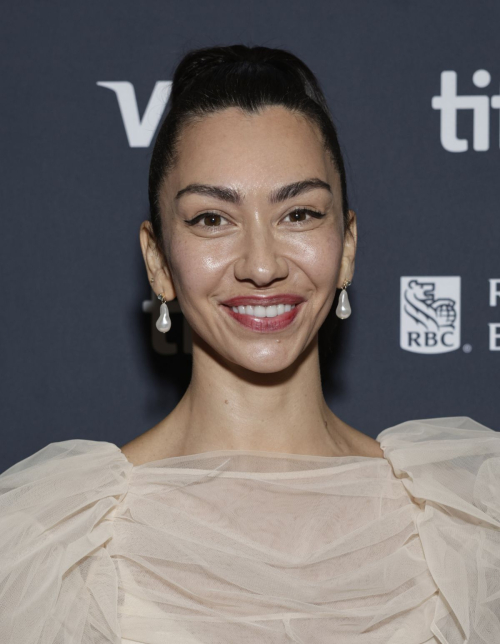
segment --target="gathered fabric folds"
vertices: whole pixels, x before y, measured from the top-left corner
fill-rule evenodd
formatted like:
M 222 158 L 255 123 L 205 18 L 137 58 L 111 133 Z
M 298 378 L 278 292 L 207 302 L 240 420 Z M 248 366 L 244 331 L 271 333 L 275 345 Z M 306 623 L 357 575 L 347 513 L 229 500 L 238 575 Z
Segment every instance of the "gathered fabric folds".
M 167 458 L 134 467 L 117 446 L 109 442 L 74 439 L 51 444 L 0 474 L 0 637 L 2 644 L 327 644 L 498 644 L 500 640 L 500 434 L 465 416 L 408 421 L 382 431 L 377 438 L 385 458 L 312 456 L 247 450 L 224 450 Z

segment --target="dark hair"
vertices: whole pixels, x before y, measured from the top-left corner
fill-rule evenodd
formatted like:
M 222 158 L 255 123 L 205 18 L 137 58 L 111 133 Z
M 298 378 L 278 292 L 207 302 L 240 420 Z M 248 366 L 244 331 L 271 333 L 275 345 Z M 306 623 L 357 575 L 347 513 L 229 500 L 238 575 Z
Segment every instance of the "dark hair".
M 181 133 L 184 126 L 209 114 L 231 107 L 237 107 L 248 113 L 257 113 L 267 106 L 282 106 L 309 119 L 319 127 L 326 147 L 340 176 L 344 233 L 349 232 L 349 210 L 344 162 L 336 131 L 325 97 L 315 76 L 306 64 L 289 51 L 261 46 L 250 47 L 239 45 L 202 48 L 190 51 L 182 58 L 175 70 L 168 103 L 169 108 L 157 135 L 151 158 L 149 177 L 149 192 L 150 214 L 154 234 L 160 250 L 164 253 L 164 244 L 158 195 L 164 179 L 175 163 Z M 320 330 L 320 342 L 327 351 L 332 350 L 331 338 L 339 318 L 330 314 Z

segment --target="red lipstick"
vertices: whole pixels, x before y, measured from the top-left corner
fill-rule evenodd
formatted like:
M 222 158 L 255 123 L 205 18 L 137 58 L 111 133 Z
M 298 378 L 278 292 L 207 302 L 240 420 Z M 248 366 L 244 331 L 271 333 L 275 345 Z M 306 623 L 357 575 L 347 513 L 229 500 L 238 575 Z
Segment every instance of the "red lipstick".
M 291 324 L 302 308 L 302 303 L 305 300 L 299 296 L 288 295 L 288 297 L 296 301 L 287 302 L 283 295 L 270 298 L 241 297 L 229 299 L 228 302 L 235 302 L 235 304 L 225 305 L 222 307 L 225 312 L 237 322 L 250 330 L 263 333 L 276 332 L 283 330 Z M 243 314 L 232 310 L 232 306 L 240 306 L 253 305 L 268 306 L 279 303 L 288 304 L 295 304 L 294 308 L 274 317 L 258 317 L 253 315 Z

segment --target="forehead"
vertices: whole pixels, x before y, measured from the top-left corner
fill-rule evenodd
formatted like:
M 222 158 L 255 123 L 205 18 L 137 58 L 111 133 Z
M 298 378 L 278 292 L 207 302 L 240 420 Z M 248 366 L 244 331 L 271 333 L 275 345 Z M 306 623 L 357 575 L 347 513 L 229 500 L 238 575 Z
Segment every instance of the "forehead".
M 210 114 L 184 127 L 179 143 L 177 163 L 171 174 L 169 184 L 176 190 L 193 181 L 238 185 L 243 189 L 250 192 L 261 187 L 272 187 L 278 183 L 303 179 L 310 176 L 317 176 L 335 185 L 338 175 L 324 144 L 319 128 L 307 118 L 280 106 L 265 107 L 260 113 L 248 113 L 236 108 L 230 108 Z

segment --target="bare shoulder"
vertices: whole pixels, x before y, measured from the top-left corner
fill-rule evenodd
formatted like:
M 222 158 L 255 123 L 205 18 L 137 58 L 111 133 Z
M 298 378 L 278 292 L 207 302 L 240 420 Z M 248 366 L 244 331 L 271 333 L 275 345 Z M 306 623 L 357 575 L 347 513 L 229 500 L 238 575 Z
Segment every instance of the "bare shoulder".
M 133 442 L 138 439 L 134 439 L 120 448 L 122 453 L 132 465 L 136 466 L 140 464 L 140 460 L 136 452 L 136 447 Z
M 344 434 L 344 437 L 350 446 L 352 454 L 362 456 L 373 458 L 384 458 L 384 452 L 377 441 L 360 431 L 350 426 L 346 423 L 342 421 Z
M 159 439 L 158 424 L 127 443 L 120 448 L 122 452 L 130 463 L 135 466 L 161 459 L 167 456 L 164 446 Z
M 366 449 L 366 456 L 376 458 L 380 458 L 385 459 L 384 452 L 379 443 L 374 439 L 365 435 L 364 435 L 368 442 L 367 442 L 365 447 Z

